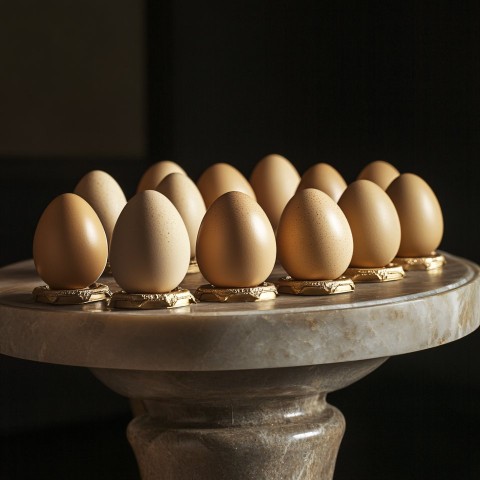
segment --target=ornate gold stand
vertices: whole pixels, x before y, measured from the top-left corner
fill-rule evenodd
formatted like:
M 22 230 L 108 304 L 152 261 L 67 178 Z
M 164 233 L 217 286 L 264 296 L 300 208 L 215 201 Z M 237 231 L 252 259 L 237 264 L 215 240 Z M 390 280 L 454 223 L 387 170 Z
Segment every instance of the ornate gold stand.
M 413 270 L 419 270 L 428 271 L 437 269 L 442 267 L 446 262 L 445 256 L 441 254 L 437 254 L 436 252 L 432 252 L 431 255 L 423 257 L 396 257 L 394 260 L 395 263 L 402 266 L 406 271 Z
M 397 265 L 392 263 L 384 267 L 378 268 L 364 268 L 352 267 L 348 268 L 344 274 L 345 276 L 351 278 L 355 283 L 364 282 L 386 282 L 400 280 L 404 278 L 405 274 L 404 270 L 401 265 Z
M 178 288 L 167 293 L 147 294 L 132 294 L 121 291 L 113 293 L 110 303 L 110 306 L 114 308 L 131 309 L 157 309 L 176 308 L 190 305 L 192 303 L 196 303 L 196 300 L 188 289 Z
M 355 288 L 354 282 L 349 278 L 343 277 L 333 280 L 296 280 L 289 276 L 278 279 L 275 283 L 279 293 L 299 295 L 328 295 L 353 292 Z
M 277 289 L 273 283 L 265 282 L 257 287 L 233 288 L 221 288 L 210 285 L 203 285 L 197 288 L 194 294 L 197 299 L 202 302 L 222 302 L 226 303 L 243 302 L 255 302 L 275 299 L 277 294 Z
M 49 286 L 45 285 L 34 288 L 32 293 L 33 297 L 36 302 L 45 303 L 53 305 L 76 305 L 90 303 L 100 301 L 107 300 L 112 296 L 108 286 L 100 283 L 94 283 L 89 288 L 78 289 L 52 290 Z

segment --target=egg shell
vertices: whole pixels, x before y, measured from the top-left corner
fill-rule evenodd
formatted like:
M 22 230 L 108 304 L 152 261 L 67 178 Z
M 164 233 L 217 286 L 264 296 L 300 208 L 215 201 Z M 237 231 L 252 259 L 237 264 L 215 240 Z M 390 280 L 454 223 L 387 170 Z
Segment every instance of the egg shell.
M 410 173 L 404 173 L 395 179 L 386 190 L 393 202 L 399 215 L 402 233 L 398 256 L 409 257 L 428 256 L 439 246 L 443 236 L 444 226 L 442 211 L 438 199 L 429 185 L 420 176 Z
M 186 175 L 185 170 L 181 166 L 176 163 L 172 161 L 167 160 L 163 160 L 153 164 L 145 171 L 141 178 L 137 187 L 137 193 L 144 190 L 150 189 L 154 190 L 158 185 L 168 174 L 176 172 L 181 173 Z
M 372 162 L 371 162 L 364 167 L 358 175 L 357 179 L 364 179 L 369 180 L 375 183 L 380 186 L 384 190 L 388 189 L 387 188 L 394 179 L 400 175 L 400 172 L 391 164 L 383 160 L 377 160 Z
M 120 213 L 127 202 L 124 192 L 114 178 L 104 171 L 94 170 L 83 176 L 74 189 L 74 193 L 80 196 L 90 204 L 100 218 L 106 234 L 109 245 L 114 227 Z
M 198 233 L 196 251 L 198 264 L 201 272 L 208 282 L 218 287 L 254 287 L 264 282 L 271 273 L 275 264 L 276 254 L 275 236 L 269 220 L 265 213 L 255 200 L 243 192 L 233 191 L 226 193 L 217 199 L 210 207 L 205 214 Z
M 277 242 L 279 259 L 286 272 L 295 279 L 304 280 L 318 280 L 335 279 L 342 275 L 348 267 L 353 254 L 353 239 L 347 219 L 342 211 L 332 198 L 320 190 L 309 188 L 298 191 L 286 206 L 281 217 L 277 234 Z
M 190 260 L 190 247 L 188 235 L 185 225 L 178 211 L 167 197 L 154 190 L 146 190 L 136 194 L 125 206 L 116 223 L 111 242 L 110 259 L 112 274 L 119 285 L 128 293 L 166 293 L 177 287 L 186 275 Z
M 392 201 L 383 189 L 371 181 L 362 179 L 351 183 L 340 198 L 338 204 L 345 214 L 350 225 L 353 237 L 354 247 L 351 263 L 351 267 L 385 267 L 395 256 L 399 247 L 401 234 L 399 217 Z
M 201 193 L 207 208 L 220 196 L 230 191 L 239 191 L 244 193 L 256 200 L 255 194 L 250 184 L 240 171 L 231 165 L 224 163 L 216 163 L 207 168 L 198 179 L 197 186 Z
M 88 287 L 98 279 L 105 269 L 108 253 L 108 248 L 106 234 L 98 216 L 90 205 L 81 197 L 72 193 L 65 193 L 52 200 L 41 215 L 35 231 L 33 243 L 33 257 L 36 269 L 40 277 L 53 289 L 79 289 Z
M 297 191 L 308 188 L 315 188 L 320 190 L 330 196 L 336 203 L 347 186 L 346 182 L 340 173 L 332 166 L 326 163 L 317 163 L 305 171 L 298 186 Z
M 298 172 L 291 162 L 281 155 L 276 154 L 272 154 L 264 157 L 257 163 L 250 177 L 250 183 L 255 193 L 257 201 L 263 209 L 269 218 L 273 228 L 276 230 L 283 210 L 290 199 L 294 194 L 300 181 L 300 176 Z
M 205 204 L 201 194 L 194 182 L 186 175 L 179 173 L 173 173 L 166 176 L 159 184 L 156 189 L 170 200 L 179 212 L 184 222 L 188 232 L 190 244 L 190 254 L 191 258 L 195 258 L 196 241 L 199 227 L 206 210 Z

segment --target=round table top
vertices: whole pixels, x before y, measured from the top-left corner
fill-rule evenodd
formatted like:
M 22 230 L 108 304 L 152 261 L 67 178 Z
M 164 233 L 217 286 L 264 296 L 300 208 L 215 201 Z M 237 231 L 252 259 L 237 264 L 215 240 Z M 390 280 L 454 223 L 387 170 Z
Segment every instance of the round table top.
M 327 296 L 306 296 L 280 295 L 274 300 L 252 303 L 202 303 L 169 310 L 129 310 L 111 309 L 103 302 L 74 306 L 55 306 L 33 302 L 32 289 L 42 284 L 30 260 L 0 268 L 0 353 L 29 360 L 87 367 L 141 370 L 185 371 L 229 370 L 286 367 L 351 361 L 396 355 L 433 347 L 461 338 L 476 329 L 480 323 L 480 287 L 479 266 L 467 260 L 446 254 L 447 263 L 443 268 L 431 271 L 409 271 L 403 280 L 381 283 L 357 284 L 354 292 Z M 198 286 L 206 283 L 200 274 L 189 274 L 181 285 L 193 290 Z M 272 274 L 271 280 L 286 274 L 278 265 Z M 118 290 L 113 279 L 107 276 L 99 280 Z

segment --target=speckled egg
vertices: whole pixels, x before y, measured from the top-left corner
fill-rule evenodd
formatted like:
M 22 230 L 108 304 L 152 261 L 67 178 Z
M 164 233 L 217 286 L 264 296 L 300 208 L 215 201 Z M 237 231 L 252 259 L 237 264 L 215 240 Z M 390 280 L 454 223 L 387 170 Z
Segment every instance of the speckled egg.
M 170 200 L 179 212 L 184 222 L 188 232 L 190 243 L 190 254 L 191 258 L 195 258 L 196 241 L 199 227 L 205 213 L 206 209 L 202 196 L 195 184 L 190 178 L 183 174 L 179 173 L 173 173 L 166 176 L 159 184 L 156 189 Z
M 340 173 L 332 166 L 326 163 L 317 163 L 305 171 L 298 186 L 297 191 L 308 188 L 315 188 L 320 190 L 330 196 L 336 203 L 347 186 L 346 182 Z
M 265 213 L 255 200 L 243 192 L 231 191 L 219 197 L 210 207 L 205 214 L 198 233 L 196 252 L 198 265 L 203 276 L 212 284 L 218 287 L 254 287 L 265 281 L 272 271 L 275 263 L 276 255 L 275 236 L 269 220 Z
M 205 202 L 207 209 L 219 197 L 225 193 L 231 191 L 240 191 L 250 196 L 251 198 L 256 199 L 255 193 L 247 180 L 240 171 L 231 165 L 224 163 L 217 163 L 212 165 L 205 170 L 197 181 L 197 185 Z
M 33 257 L 36 269 L 40 277 L 53 289 L 79 289 L 88 287 L 97 280 L 105 269 L 108 253 L 108 248 L 106 234 L 98 216 L 90 205 L 81 197 L 72 193 L 65 193 L 55 198 L 46 208 L 40 218 L 35 231 L 33 243 Z
M 351 266 L 356 267 L 385 267 L 395 256 L 399 247 L 401 234 L 399 217 L 393 203 L 390 198 L 381 187 L 371 181 L 362 179 L 351 183 L 340 198 L 338 204 L 345 214 L 350 225 L 353 237 L 354 247 Z
M 121 213 L 115 226 L 111 242 L 110 259 L 112 274 L 119 285 L 128 293 L 163 293 L 168 292 L 177 287 L 186 275 L 190 260 L 190 244 L 187 230 L 179 213 L 170 200 L 159 192 L 152 190 L 146 190 L 136 194 L 127 204 Z
M 400 175 L 400 173 L 394 166 L 387 162 L 383 160 L 377 160 L 368 164 L 362 169 L 357 178 L 358 179 L 364 179 L 369 180 L 375 183 L 380 186 L 384 190 L 388 189 L 387 188 L 394 179 Z
M 150 166 L 144 173 L 141 178 L 137 187 L 137 192 L 149 189 L 154 190 L 157 186 L 168 174 L 176 172 L 186 174 L 185 170 L 181 166 L 174 162 L 167 160 L 163 160 L 165 161 L 160 161 Z
M 420 176 L 410 173 L 404 173 L 395 179 L 386 190 L 393 202 L 399 215 L 402 232 L 401 240 L 397 255 L 404 257 L 428 256 L 438 247 L 442 239 L 444 227 L 442 211 L 438 199 L 429 185 Z
M 124 207 L 126 203 L 126 198 L 122 189 L 115 179 L 106 172 L 98 170 L 94 170 L 83 176 L 74 189 L 74 193 L 80 196 L 90 204 L 99 217 L 105 230 L 108 242 L 110 244 L 113 231 L 117 218 Z
M 300 181 L 300 176 L 298 172 L 291 162 L 281 155 L 276 154 L 272 154 L 264 157 L 257 163 L 250 177 L 250 183 L 255 193 L 258 202 L 265 212 L 270 220 L 272 227 L 276 230 L 282 213 L 285 206 L 294 194 Z
M 286 206 L 281 217 L 277 233 L 277 242 L 279 259 L 286 272 L 295 279 L 304 280 L 318 280 L 335 279 L 342 275 L 348 267 L 352 257 L 353 247 L 352 233 L 345 215 L 332 198 L 322 191 L 311 188 L 299 190 Z

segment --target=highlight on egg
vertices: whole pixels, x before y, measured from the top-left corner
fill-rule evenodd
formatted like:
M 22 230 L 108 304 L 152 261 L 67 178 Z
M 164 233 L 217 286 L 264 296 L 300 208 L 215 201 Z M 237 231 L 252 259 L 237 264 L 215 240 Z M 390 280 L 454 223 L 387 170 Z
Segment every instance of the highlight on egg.
M 56 290 L 86 288 L 98 280 L 105 268 L 107 262 L 108 250 L 107 238 L 100 219 L 90 204 L 78 195 L 71 193 L 65 193 L 52 200 L 41 215 L 36 228 L 33 241 L 33 259 L 37 273 L 50 288 Z
M 364 179 L 369 180 L 375 183 L 380 186 L 384 190 L 386 190 L 393 180 L 399 176 L 400 172 L 391 164 L 383 160 L 376 160 L 366 165 L 360 172 L 357 177 L 357 179 Z
M 443 235 L 444 227 L 443 216 L 440 204 L 431 187 L 419 176 L 412 173 L 404 173 L 395 179 L 387 189 L 387 193 L 395 205 L 400 221 L 402 234 L 397 256 L 402 257 L 419 257 L 431 255 L 440 245 Z
M 277 232 L 278 257 L 285 271 L 293 278 L 299 280 L 333 280 L 341 276 L 349 266 L 353 252 L 353 239 L 349 224 L 343 212 L 332 198 L 324 192 L 313 188 L 306 188 L 298 191 L 288 203 L 282 214 Z
M 391 199 L 381 187 L 369 180 L 360 179 L 351 183 L 342 195 L 338 202 L 338 206 L 342 209 L 349 223 L 352 233 L 354 245 L 351 266 L 362 268 L 366 267 L 379 268 L 384 267 L 390 263 L 396 255 L 400 244 L 401 232 L 399 216 Z
M 243 192 L 231 191 L 224 194 L 214 201 L 207 211 L 201 223 L 197 238 L 196 253 L 199 268 L 206 280 L 216 287 L 233 288 L 241 288 L 254 287 L 263 283 L 271 273 L 275 264 L 276 254 L 275 236 L 268 217 L 258 203 L 251 197 Z
M 170 200 L 162 194 L 154 190 L 146 190 L 136 194 L 126 205 L 119 217 L 115 226 L 111 242 L 110 259 L 112 274 L 119 286 L 127 293 L 166 293 L 176 288 L 184 278 L 187 272 L 190 261 L 190 244 L 187 230 L 181 216 Z
M 149 189 L 154 190 L 157 186 L 168 174 L 176 172 L 181 173 L 186 175 L 185 170 L 181 166 L 174 162 L 169 160 L 164 160 L 155 163 L 148 168 L 143 174 L 138 184 L 137 189 L 137 193 L 141 191 Z
M 308 188 L 314 188 L 322 191 L 331 197 L 336 203 L 348 185 L 342 176 L 334 167 L 329 164 L 321 162 L 312 166 L 305 171 L 298 186 L 297 191 Z
M 271 154 L 264 157 L 257 163 L 252 172 L 250 178 L 250 183 L 255 193 L 257 201 L 266 213 L 271 223 L 274 230 L 276 230 L 283 210 L 290 199 L 294 195 L 300 181 L 300 175 L 294 166 L 289 160 L 282 156 L 277 154 Z
M 215 163 L 209 167 L 202 173 L 197 182 L 197 186 L 201 193 L 207 208 L 218 198 L 225 193 L 232 191 L 239 191 L 245 193 L 255 200 L 257 199 L 253 189 L 248 181 L 240 171 L 231 165 L 226 163 Z
M 200 224 L 206 211 L 205 203 L 200 192 L 194 182 L 186 175 L 179 173 L 171 173 L 162 180 L 155 189 L 166 196 L 173 204 L 180 214 L 186 226 L 190 243 L 190 256 L 193 260 L 196 255 L 196 241 Z
M 97 214 L 104 228 L 109 245 L 116 221 L 127 201 L 124 192 L 120 186 L 112 176 L 105 172 L 100 170 L 95 170 L 89 172 L 82 177 L 74 189 L 74 193 L 80 196 L 90 204 Z

